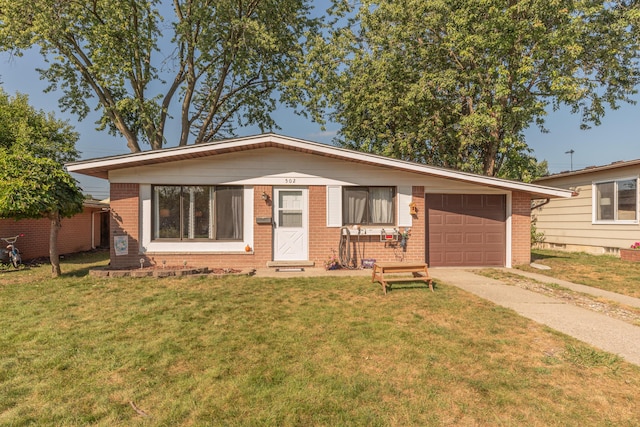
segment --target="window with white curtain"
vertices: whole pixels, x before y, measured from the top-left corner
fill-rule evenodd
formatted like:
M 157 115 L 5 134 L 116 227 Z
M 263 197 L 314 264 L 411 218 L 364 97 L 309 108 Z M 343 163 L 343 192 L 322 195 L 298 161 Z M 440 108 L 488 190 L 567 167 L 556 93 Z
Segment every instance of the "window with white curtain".
M 241 240 L 243 236 L 243 187 L 237 186 L 154 186 L 152 195 L 153 215 L 153 239 L 198 240 Z
M 612 181 L 594 183 L 594 222 L 609 222 L 634 223 L 638 221 L 637 186 L 637 178 L 631 178 Z
M 343 225 L 364 224 L 393 225 L 395 221 L 394 212 L 395 187 L 343 187 Z

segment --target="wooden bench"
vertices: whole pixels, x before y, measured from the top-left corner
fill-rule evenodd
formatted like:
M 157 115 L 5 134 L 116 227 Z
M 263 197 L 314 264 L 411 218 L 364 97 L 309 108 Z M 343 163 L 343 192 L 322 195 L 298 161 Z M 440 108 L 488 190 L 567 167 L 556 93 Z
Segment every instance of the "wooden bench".
M 426 263 L 412 262 L 380 262 L 374 264 L 372 278 L 372 282 L 380 282 L 384 292 L 386 295 L 387 287 L 389 282 L 408 282 L 423 281 L 428 284 L 431 291 L 433 292 L 433 284 L 428 272 Z M 412 277 L 400 276 L 385 276 L 385 274 L 401 274 L 404 273 L 412 273 Z

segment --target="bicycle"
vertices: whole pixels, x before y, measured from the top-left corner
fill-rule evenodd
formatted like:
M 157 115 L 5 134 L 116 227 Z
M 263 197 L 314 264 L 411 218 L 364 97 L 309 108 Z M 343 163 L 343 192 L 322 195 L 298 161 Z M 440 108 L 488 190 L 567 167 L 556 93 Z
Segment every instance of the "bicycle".
M 0 238 L 2 240 L 3 240 L 8 244 L 5 251 L 8 255 L 10 264 L 17 269 L 21 263 L 21 257 L 19 249 L 15 245 L 15 243 L 19 237 L 23 237 L 25 234 L 20 234 L 14 237 Z

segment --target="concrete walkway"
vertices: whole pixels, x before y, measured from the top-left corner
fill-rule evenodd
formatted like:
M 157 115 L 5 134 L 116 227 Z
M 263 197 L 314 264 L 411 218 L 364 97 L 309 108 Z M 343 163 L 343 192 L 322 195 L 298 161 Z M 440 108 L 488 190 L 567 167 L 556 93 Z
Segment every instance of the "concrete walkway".
M 481 276 L 465 270 L 457 269 L 434 269 L 429 270 L 432 277 L 437 281 L 441 281 L 458 287 L 501 306 L 509 308 L 523 316 L 603 350 L 618 355 L 633 364 L 640 365 L 640 327 L 587 309 L 581 308 L 547 296 L 515 286 L 507 285 L 497 280 Z M 554 283 L 573 290 L 594 295 L 635 307 L 640 307 L 640 299 L 625 296 L 536 274 L 510 269 L 509 272 L 516 273 L 546 283 Z
M 633 364 L 640 365 L 640 326 L 635 326 L 593 311 L 575 306 L 566 302 L 515 286 L 509 285 L 497 280 L 481 276 L 464 269 L 432 268 L 428 270 L 436 282 L 440 281 L 460 288 L 498 305 L 512 309 L 521 315 L 605 351 L 618 355 Z M 554 283 L 569 289 L 603 298 L 633 307 L 640 307 L 640 299 L 630 297 L 533 273 L 512 269 L 505 269 L 505 271 L 522 275 L 544 283 Z M 256 270 L 256 276 L 288 277 L 337 276 L 360 276 L 371 277 L 371 270 L 346 270 L 326 271 L 321 268 L 306 268 L 302 271 L 277 272 L 273 269 L 260 269 Z

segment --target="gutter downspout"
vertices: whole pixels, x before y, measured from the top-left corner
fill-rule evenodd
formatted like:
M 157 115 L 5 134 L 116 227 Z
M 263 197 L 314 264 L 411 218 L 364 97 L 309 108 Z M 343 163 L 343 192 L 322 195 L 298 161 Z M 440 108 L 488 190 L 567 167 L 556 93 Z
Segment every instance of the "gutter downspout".
M 548 198 L 539 204 L 534 205 L 531 207 L 531 211 L 532 211 L 545 205 L 549 203 L 550 202 L 550 198 Z

